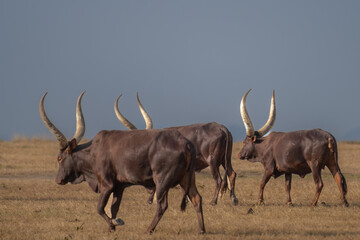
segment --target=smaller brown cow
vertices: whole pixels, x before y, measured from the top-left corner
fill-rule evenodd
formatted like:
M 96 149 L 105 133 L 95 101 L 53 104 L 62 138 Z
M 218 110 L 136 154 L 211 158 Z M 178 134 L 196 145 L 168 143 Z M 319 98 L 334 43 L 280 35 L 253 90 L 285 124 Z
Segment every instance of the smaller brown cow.
M 208 167 L 209 167 L 215 184 L 215 189 L 213 197 L 210 203 L 212 205 L 216 205 L 218 200 L 218 196 L 222 196 L 228 187 L 230 194 L 230 198 L 235 206 L 238 204 L 238 200 L 235 194 L 235 184 L 236 174 L 232 167 L 231 160 L 233 138 L 231 133 L 224 125 L 213 122 L 202 123 L 166 128 L 179 131 L 185 138 L 192 142 L 196 150 L 195 171 L 198 172 Z M 114 110 L 118 118 L 129 130 L 138 129 L 122 115 L 118 108 L 118 102 L 121 95 L 120 95 L 115 102 L 114 106 Z M 152 129 L 153 126 L 151 118 L 143 107 L 137 94 L 137 99 L 140 110 L 144 118 L 146 125 L 146 129 Z M 221 164 L 225 171 L 223 179 L 221 177 L 219 168 Z M 151 203 L 155 192 L 150 190 L 151 194 L 147 202 Z
M 241 101 L 240 111 L 246 130 L 246 137 L 243 143 L 243 147 L 238 155 L 239 159 L 246 159 L 252 162 L 261 162 L 265 170 L 260 186 L 260 190 L 258 198 L 258 204 L 262 204 L 264 187 L 272 175 L 275 179 L 285 173 L 285 186 L 287 194 L 287 204 L 291 205 L 292 203 L 290 194 L 292 174 L 297 174 L 302 177 L 311 172 L 316 186 L 316 191 L 312 206 L 316 206 L 323 186 L 321 175 L 321 170 L 327 166 L 334 178 L 339 188 L 343 205 L 349 206 L 345 196 L 347 192 L 347 187 L 345 179 L 340 170 L 338 163 L 338 157 L 337 146 L 335 138 L 329 133 L 320 129 L 306 130 L 291 132 L 273 132 L 264 138 L 265 134 L 269 132 L 275 122 L 276 112 L 274 92 L 273 93 L 271 102 L 270 113 L 267 123 L 259 130 L 255 131 L 246 109 L 246 98 L 250 90 L 245 93 Z
M 56 183 L 63 185 L 69 182 L 75 184 L 86 181 L 93 191 L 100 193 L 97 210 L 107 223 L 110 231 L 115 229 L 117 223 L 115 219 L 121 202 L 124 189 L 133 185 L 141 185 L 149 189 L 155 189 L 157 196 L 157 209 L 153 220 L 147 230 L 148 233 L 152 233 L 166 210 L 168 206 L 168 192 L 170 188 L 180 185 L 184 193 L 181 205 L 181 210 L 185 210 L 186 204 L 186 196 L 189 197 L 196 210 L 198 221 L 198 233 L 205 233 L 201 197 L 196 188 L 194 166 L 195 162 L 195 150 L 192 143 L 186 139 L 177 130 L 146 130 L 124 131 L 100 131 L 90 142 L 83 144 L 78 144 L 85 132 L 85 124 L 81 108 L 81 101 L 84 91 L 78 99 L 76 113 L 77 125 L 76 132 L 72 140 L 68 142 L 64 135 L 54 126 L 45 113 L 44 105 L 45 93 L 41 99 L 39 107 L 41 118 L 44 124 L 54 136 L 60 144 L 58 158 L 59 167 L 56 179 Z M 111 206 L 111 218 L 105 213 L 104 209 L 112 192 L 114 197 Z

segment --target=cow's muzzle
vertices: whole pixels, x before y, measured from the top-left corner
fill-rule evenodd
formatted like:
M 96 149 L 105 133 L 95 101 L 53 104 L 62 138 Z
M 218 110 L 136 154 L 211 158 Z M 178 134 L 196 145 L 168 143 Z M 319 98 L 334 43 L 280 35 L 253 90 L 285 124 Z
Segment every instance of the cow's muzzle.
M 63 179 L 57 178 L 56 177 L 55 182 L 60 185 L 65 185 L 66 183 Z
M 240 154 L 239 152 L 237 155 L 237 156 L 240 160 L 244 160 L 245 158 L 245 156 Z

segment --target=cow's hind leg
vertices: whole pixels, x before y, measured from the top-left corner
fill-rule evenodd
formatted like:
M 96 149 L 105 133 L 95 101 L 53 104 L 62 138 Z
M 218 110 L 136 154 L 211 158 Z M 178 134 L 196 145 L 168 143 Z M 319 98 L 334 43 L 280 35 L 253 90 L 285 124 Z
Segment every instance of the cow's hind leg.
M 328 163 L 327 166 L 332 174 L 339 188 L 341 197 L 340 196 L 342 203 L 343 201 L 344 206 L 348 207 L 349 205 L 349 204 L 345 196 L 346 196 L 347 190 L 347 186 L 346 181 L 344 177 L 341 172 L 336 163 Z
M 235 206 L 238 205 L 238 200 L 235 194 L 235 184 L 236 174 L 231 165 L 227 167 L 227 170 L 224 165 L 225 164 L 222 164 L 225 170 L 225 174 L 221 185 L 221 191 L 220 189 L 221 194 L 226 191 L 226 187 L 228 187 L 230 191 L 230 197 L 232 201 Z
M 285 176 L 285 188 L 287 195 L 287 200 L 286 204 L 288 205 L 292 205 L 291 194 L 290 195 L 291 186 L 292 174 L 290 173 L 286 173 Z
M 168 194 L 169 188 L 166 189 L 166 190 L 162 188 L 158 189 L 158 187 L 156 191 L 157 199 L 157 208 L 156 213 L 153 219 L 153 220 L 147 230 L 147 233 L 152 234 L 155 229 L 158 223 L 162 217 L 168 206 Z
M 235 194 L 235 183 L 236 175 L 235 170 L 234 172 L 232 168 L 230 169 L 228 169 L 228 177 L 230 185 L 230 197 L 232 201 L 235 206 L 238 205 L 238 200 Z
M 214 180 L 215 184 L 215 190 L 213 198 L 210 203 L 213 206 L 217 204 L 218 197 L 220 190 L 221 183 L 222 181 L 221 176 L 219 171 L 219 167 L 217 165 L 216 159 L 211 155 L 208 157 L 210 158 L 208 162 L 210 163 L 210 170 Z
M 313 177 L 316 187 L 316 191 L 314 199 L 312 203 L 312 205 L 313 207 L 317 205 L 318 200 L 323 187 L 323 182 L 321 176 L 321 168 L 316 167 L 312 167 L 312 171 Z
M 188 174 L 192 174 L 191 180 L 189 183 L 189 179 L 187 176 L 183 178 L 180 184 L 181 188 L 182 188 L 184 193 L 186 193 L 186 189 L 189 189 L 188 194 L 190 200 L 194 207 L 197 214 L 198 222 L 198 229 L 199 234 L 204 234 L 205 232 L 204 220 L 203 216 L 202 203 L 202 198 L 198 192 L 195 183 L 195 173 L 193 172 Z M 187 185 L 191 184 L 190 185 L 190 186 Z

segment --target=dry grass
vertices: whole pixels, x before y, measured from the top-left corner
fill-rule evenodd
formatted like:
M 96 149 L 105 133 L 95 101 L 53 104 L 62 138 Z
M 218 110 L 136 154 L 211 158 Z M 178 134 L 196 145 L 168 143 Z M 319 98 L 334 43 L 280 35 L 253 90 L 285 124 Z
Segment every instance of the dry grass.
M 319 206 L 315 208 L 309 207 L 315 193 L 315 189 L 311 174 L 303 179 L 293 176 L 292 196 L 294 207 L 285 207 L 284 177 L 270 180 L 265 190 L 265 198 L 266 206 L 256 206 L 259 183 L 262 175 L 263 169 L 261 164 L 237 160 L 235 156 L 242 146 L 239 142 L 234 144 L 232 164 L 238 175 L 236 183 L 236 194 L 239 199 L 239 206 L 233 206 L 227 193 L 214 208 L 209 203 L 215 187 L 208 169 L 196 175 L 198 189 L 203 198 L 204 217 L 207 234 L 203 236 L 197 236 L 197 223 L 195 212 L 190 203 L 185 213 L 180 212 L 181 191 L 175 188 L 169 192 L 169 207 L 159 224 L 155 233 L 149 236 L 145 232 L 155 213 L 156 206 L 145 203 L 148 196 L 143 187 L 137 186 L 126 188 L 118 216 L 125 220 L 125 225 L 117 228 L 116 233 L 108 233 L 106 223 L 96 212 L 96 208 L 98 195 L 92 192 L 86 184 L 59 186 L 53 180 L 57 170 L 57 143 L 49 140 L 18 138 L 10 142 L 0 141 L 0 239 L 7 239 L 203 239 L 360 239 L 360 233 L 360 147 L 360 143 L 339 143 L 339 160 L 341 169 L 346 178 L 349 191 L 347 196 L 351 207 L 345 208 L 340 203 L 338 188 L 327 169 L 323 171 L 324 188 L 320 197 Z M 253 208 L 253 214 L 248 214 L 249 208 Z

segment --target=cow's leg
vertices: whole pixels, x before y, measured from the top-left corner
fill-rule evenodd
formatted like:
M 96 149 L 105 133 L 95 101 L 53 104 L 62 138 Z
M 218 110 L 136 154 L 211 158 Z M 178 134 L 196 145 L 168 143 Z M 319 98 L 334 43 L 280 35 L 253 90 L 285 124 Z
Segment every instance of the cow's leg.
M 157 208 L 156 213 L 151 224 L 150 225 L 147 230 L 147 233 L 151 234 L 155 229 L 158 223 L 162 217 L 168 206 L 168 189 L 169 191 L 168 187 L 165 191 L 165 189 L 162 189 L 156 190 L 157 200 Z
M 109 226 L 109 231 L 115 230 L 115 227 L 108 215 L 106 214 L 104 209 L 113 190 L 112 188 L 108 188 L 102 187 L 97 207 L 98 214 L 103 217 L 108 224 Z
M 235 184 L 236 174 L 234 170 L 232 168 L 230 163 L 230 166 L 229 164 L 227 170 L 224 163 L 222 163 L 222 165 L 225 171 L 225 173 L 221 183 L 220 192 L 220 198 L 226 192 L 227 188 L 230 190 L 230 197 L 232 201 L 235 206 L 238 205 L 238 200 L 235 194 Z
M 221 199 L 223 195 L 227 190 L 228 189 L 230 190 L 229 178 L 228 180 L 227 176 L 227 172 L 225 171 L 221 184 L 220 189 L 219 195 Z M 225 167 L 224 168 L 226 171 Z
M 313 165 L 312 170 L 313 177 L 316 187 L 316 191 L 314 199 L 312 203 L 312 205 L 313 207 L 317 205 L 318 200 L 323 187 L 323 182 L 321 176 L 321 168 L 315 167 Z
M 181 182 L 180 185 L 182 187 L 184 194 L 186 193 L 186 189 L 189 189 L 188 194 L 189 198 L 193 205 L 197 214 L 198 222 L 198 230 L 199 234 L 203 234 L 206 232 L 205 230 L 203 214 L 202 205 L 202 198 L 198 192 L 195 183 L 195 172 L 189 174 L 193 174 L 192 175 L 190 184 L 189 181 L 187 180 L 189 180 L 188 176 L 184 177 Z M 188 184 L 189 184 L 191 185 L 189 187 Z
M 341 197 L 340 197 L 343 204 L 347 207 L 349 206 L 349 204 L 345 196 L 347 191 L 347 186 L 346 181 L 344 177 L 340 171 L 339 171 L 334 174 L 336 175 L 333 175 L 336 182 L 340 191 Z
M 286 173 L 285 176 L 285 188 L 287 195 L 287 203 L 285 204 L 289 205 L 292 205 L 291 195 L 290 194 L 291 186 L 292 174 L 290 173 Z
M 215 190 L 213 198 L 210 203 L 213 206 L 217 204 L 218 197 L 222 180 L 221 177 L 219 170 L 219 168 L 217 165 L 216 159 L 211 155 L 208 157 L 210 158 L 208 162 L 209 162 L 210 170 L 214 180 L 215 184 Z
M 264 201 L 263 194 L 265 186 L 269 180 L 272 174 L 272 172 L 271 171 L 267 171 L 265 170 L 263 177 L 260 184 L 260 189 L 258 199 L 258 205 L 260 205 L 264 204 Z
M 147 192 L 150 194 L 148 200 L 147 199 L 148 204 L 152 204 L 155 197 L 155 189 L 146 188 Z
M 337 165 L 338 164 L 329 161 L 329 162 L 327 165 L 327 166 L 332 174 L 337 184 L 340 191 L 341 199 L 344 205 L 344 206 L 348 207 L 349 205 L 345 196 L 347 192 L 347 186 L 346 181 L 340 170 Z
M 120 219 L 116 219 L 116 215 L 117 215 L 122 198 L 123 192 L 125 188 L 122 186 L 120 186 L 115 189 L 114 188 L 113 195 L 113 200 L 111 206 L 111 215 L 112 221 L 114 225 L 122 225 L 125 223 L 119 218 Z
M 227 153 L 225 150 L 225 154 L 227 154 L 227 156 L 224 156 L 224 160 L 225 160 L 223 165 L 226 170 L 228 183 L 230 188 L 230 197 L 232 201 L 235 206 L 238 205 L 238 200 L 235 194 L 235 188 L 236 172 L 233 170 L 231 162 L 232 148 L 232 136 L 228 136 L 231 137 L 228 139 L 229 143 L 228 149 Z M 224 182 L 227 182 L 226 179 L 223 179 Z M 226 165 L 226 169 L 225 167 Z
M 236 174 L 234 170 L 232 168 L 231 164 L 228 163 L 227 170 L 224 165 L 223 163 L 223 166 L 226 172 L 225 173 L 222 183 L 221 192 L 225 191 L 225 189 L 224 189 L 226 185 L 223 183 L 227 183 L 228 180 L 228 182 L 230 193 L 230 197 L 232 201 L 235 206 L 238 205 L 238 200 L 235 194 L 235 184 Z

